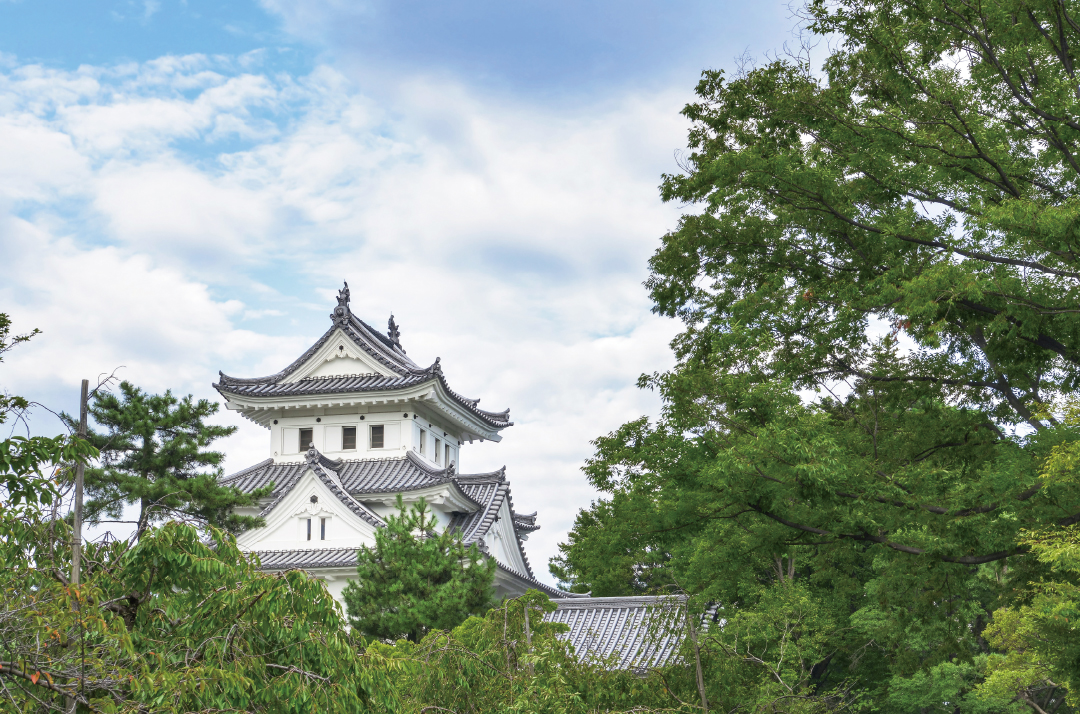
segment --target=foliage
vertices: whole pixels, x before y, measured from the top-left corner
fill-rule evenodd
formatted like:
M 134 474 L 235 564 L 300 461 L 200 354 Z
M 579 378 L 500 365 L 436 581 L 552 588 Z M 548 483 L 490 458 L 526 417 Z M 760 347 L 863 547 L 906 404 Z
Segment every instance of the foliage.
M 1079 665 L 1064 641 L 1066 623 L 1047 614 L 1070 599 L 1075 575 L 1044 553 L 1046 545 L 1080 521 L 1080 477 L 1063 455 L 1078 453 L 1078 428 L 1063 417 L 1063 403 L 1080 383 L 1080 233 L 1077 221 L 1080 141 L 1075 46 L 1080 45 L 1080 7 L 1074 2 L 814 1 L 807 9 L 808 31 L 830 39 L 832 50 L 817 73 L 805 54 L 752 67 L 730 79 L 718 71 L 706 72 L 685 115 L 693 122 L 685 174 L 664 177 L 663 198 L 695 205 L 652 257 L 649 286 L 658 313 L 683 319 L 685 330 L 673 343 L 679 366 L 641 381 L 661 393 L 666 407 L 660 423 L 633 422 L 600 440 L 585 473 L 606 496 L 581 513 L 552 570 L 570 586 L 602 595 L 652 591 L 676 584 L 745 618 L 777 619 L 787 606 L 767 593 L 796 583 L 803 594 L 807 666 L 781 678 L 804 683 L 803 706 L 867 706 L 880 711 L 1008 711 L 1060 702 Z M 755 680 L 741 699 L 750 708 L 775 707 L 767 678 Z M 772 630 L 770 649 L 782 642 L 783 628 Z
M 232 536 L 212 527 L 206 543 L 194 527 L 174 522 L 147 531 L 136 545 L 114 542 L 86 545 L 81 585 L 70 586 L 62 574 L 68 570 L 67 525 L 62 519 L 44 520 L 28 510 L 18 514 L 3 508 L 0 513 L 0 681 L 5 711 L 60 711 L 67 695 L 79 701 L 80 711 L 123 712 L 254 711 L 265 712 L 356 712 L 394 707 L 388 668 L 375 656 L 361 656 L 346 631 L 340 609 L 320 582 L 299 571 L 273 575 L 262 573 L 237 549 Z
M 374 548 L 362 547 L 358 553 L 357 580 L 348 582 L 343 594 L 351 625 L 364 635 L 390 641 L 403 637 L 417 643 L 431 629 L 450 630 L 471 615 L 483 613 L 491 604 L 495 560 L 483 556 L 476 545 L 465 547 L 459 532 L 445 529 L 435 534 L 438 525 L 423 499 L 408 510 L 399 494 L 397 501 L 398 515 L 387 517 L 387 526 L 376 531 Z
M 88 439 L 101 453 L 101 467 L 86 470 L 86 492 L 85 519 L 90 522 L 120 518 L 125 504 L 137 503 L 140 507 L 136 533 L 140 536 L 153 521 L 177 516 L 193 518 L 199 522 L 234 531 L 261 525 L 261 519 L 235 514 L 232 509 L 253 504 L 270 491 L 269 487 L 249 494 L 218 484 L 224 454 L 206 449 L 212 442 L 235 432 L 236 428 L 208 424 L 204 421 L 217 412 L 218 405 L 207 400 L 194 401 L 191 395 L 179 399 L 168 390 L 162 395 L 152 395 L 125 381 L 119 385 L 119 395 L 108 392 L 97 392 L 88 411 L 92 420 L 108 431 L 89 430 Z M 65 413 L 65 418 L 71 426 L 77 422 Z
M 988 642 L 1000 652 L 989 656 L 986 665 L 988 676 L 978 690 L 983 697 L 1013 697 L 1050 712 L 1066 698 L 1074 707 L 1080 704 L 1080 526 L 1073 524 L 1063 527 L 1051 527 L 1036 531 L 1024 531 L 1021 540 L 1043 564 L 1050 566 L 1050 572 L 1028 585 L 1027 597 L 1009 607 L 999 608 L 984 634 Z M 1073 442 L 1057 445 L 1044 464 L 1043 481 L 1075 478 L 1080 462 L 1080 444 Z M 1067 423 L 1080 424 L 1080 404 L 1072 402 L 1067 412 Z
M 692 711 L 692 707 L 682 705 L 665 684 L 660 672 L 643 677 L 629 671 L 608 669 L 604 660 L 576 658 L 568 644 L 557 636 L 567 626 L 543 622 L 543 615 L 556 609 L 544 594 L 531 590 L 522 597 L 508 600 L 480 617 L 471 617 L 451 631 L 433 630 L 418 643 L 402 640 L 392 645 L 374 641 L 367 650 L 398 665 L 405 676 L 399 677 L 401 712 L 453 711 L 462 713 L 513 712 L 565 714 L 626 711 Z

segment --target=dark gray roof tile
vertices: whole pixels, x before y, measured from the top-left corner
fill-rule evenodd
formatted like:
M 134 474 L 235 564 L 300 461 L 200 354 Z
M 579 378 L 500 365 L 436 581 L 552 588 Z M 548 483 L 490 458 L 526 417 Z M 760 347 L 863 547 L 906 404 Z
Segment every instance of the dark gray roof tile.
M 357 548 L 325 548 L 321 549 L 251 551 L 250 555 L 259 556 L 261 570 L 284 570 L 304 568 L 333 567 L 355 567 L 357 562 Z
M 612 669 L 644 669 L 666 665 L 676 656 L 683 634 L 683 599 L 678 597 L 642 596 L 638 597 L 578 598 L 555 601 L 558 609 L 546 616 L 545 620 L 569 625 L 570 630 L 562 636 L 572 644 L 579 658 L 612 659 Z

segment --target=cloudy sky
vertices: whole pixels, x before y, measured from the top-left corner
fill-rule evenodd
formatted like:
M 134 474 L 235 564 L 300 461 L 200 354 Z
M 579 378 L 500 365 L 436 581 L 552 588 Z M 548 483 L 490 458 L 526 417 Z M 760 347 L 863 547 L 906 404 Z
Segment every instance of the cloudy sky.
M 253 377 L 280 370 L 327 329 L 335 291 L 348 279 L 354 313 L 380 328 L 393 310 L 409 355 L 425 366 L 440 357 L 452 386 L 491 409 L 510 407 L 515 423 L 500 444 L 473 445 L 461 455 L 464 471 L 490 470 L 506 463 L 518 510 L 539 510 L 541 527 L 527 547 L 540 577 L 579 509 L 595 497 L 579 470 L 594 438 L 659 407 L 653 395 L 635 389 L 637 375 L 670 366 L 669 342 L 678 325 L 652 315 L 644 288 L 647 260 L 682 208 L 660 203 L 656 186 L 685 143 L 686 124 L 679 115 L 704 67 L 731 69 L 745 52 L 759 59 L 793 41 L 794 21 L 785 0 L 560 0 L 501 2 L 490 0 L 0 0 L 0 306 L 21 330 L 43 330 L 0 365 L 0 387 L 57 409 L 76 410 L 78 380 L 113 371 L 142 387 L 210 397 L 217 372 Z M 269 433 L 228 413 L 220 420 L 240 428 L 224 445 L 229 473 L 268 456 Z M 60 426 L 47 411 L 37 410 L 30 429 L 55 434 Z

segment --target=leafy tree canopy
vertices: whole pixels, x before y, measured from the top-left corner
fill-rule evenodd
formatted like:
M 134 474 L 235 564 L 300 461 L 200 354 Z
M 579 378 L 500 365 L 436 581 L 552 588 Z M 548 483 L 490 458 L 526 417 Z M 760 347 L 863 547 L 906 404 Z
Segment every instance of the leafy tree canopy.
M 67 698 L 75 700 L 79 712 L 210 712 L 239 711 L 294 714 L 314 712 L 345 713 L 394 710 L 395 695 L 388 671 L 377 659 L 360 654 L 346 630 L 341 610 L 320 582 L 300 571 L 276 574 L 263 573 L 238 549 L 232 536 L 211 526 L 205 532 L 175 521 L 146 531 L 136 545 L 114 541 L 86 545 L 80 586 L 69 585 L 64 575 L 70 568 L 69 526 L 62 520 L 44 520 L 35 512 L 15 513 L 0 506 L 0 688 L 4 712 L 67 712 Z
M 436 533 L 439 526 L 423 499 L 407 509 L 399 494 L 397 502 L 398 515 L 388 517 L 386 527 L 376 530 L 376 543 L 371 549 L 364 545 L 358 553 L 357 580 L 348 582 L 343 594 L 351 625 L 366 636 L 391 641 L 403 637 L 417 643 L 431 629 L 450 630 L 471 615 L 483 613 L 491 605 L 495 560 L 483 556 L 476 545 L 465 547 L 459 532 L 446 529 Z
M 664 177 L 662 197 L 695 205 L 652 257 L 649 285 L 657 312 L 682 319 L 686 329 L 674 342 L 678 368 L 641 380 L 665 398 L 661 422 L 634 421 L 600 440 L 586 474 L 607 496 L 582 513 L 552 570 L 574 587 L 599 595 L 675 587 L 761 617 L 777 612 L 776 588 L 804 587 L 819 632 L 830 632 L 801 690 L 823 706 L 829 692 L 868 693 L 880 711 L 978 711 L 1061 706 L 1070 678 L 1046 665 L 980 690 L 1013 640 L 986 625 L 1012 612 L 1034 627 L 1026 609 L 1040 594 L 1076 581 L 1077 574 L 1032 552 L 1080 523 L 1080 479 L 1075 468 L 1054 467 L 1053 454 L 1071 453 L 1079 435 L 1064 406 L 1080 384 L 1080 128 L 1076 46 L 1080 45 L 1080 5 L 1074 2 L 814 1 L 806 8 L 807 28 L 834 47 L 818 72 L 805 57 L 782 58 L 732 77 L 707 71 L 684 114 L 693 122 L 684 174 Z
M 125 504 L 138 504 L 137 534 L 142 534 L 153 520 L 182 517 L 234 531 L 261 525 L 261 519 L 234 514 L 233 508 L 252 504 L 270 491 L 269 487 L 247 495 L 233 487 L 218 485 L 224 453 L 207 449 L 216 440 L 235 433 L 236 427 L 207 424 L 205 420 L 217 412 L 218 404 L 202 399 L 195 401 L 191 395 L 180 399 L 168 391 L 161 395 L 148 394 L 125 380 L 119 386 L 119 394 L 104 391 L 96 393 L 89 409 L 90 417 L 105 431 L 89 430 L 88 439 L 101 453 L 101 466 L 86 470 L 86 520 L 92 522 L 120 518 Z M 74 425 L 77 421 L 65 414 L 68 423 Z

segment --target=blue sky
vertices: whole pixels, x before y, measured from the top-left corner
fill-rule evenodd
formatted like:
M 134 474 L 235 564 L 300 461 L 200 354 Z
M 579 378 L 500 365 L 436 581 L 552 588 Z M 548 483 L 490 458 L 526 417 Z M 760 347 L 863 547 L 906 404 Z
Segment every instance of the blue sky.
M 241 377 L 272 373 L 290 362 L 326 329 L 335 291 L 348 279 L 355 313 L 378 327 L 394 311 L 410 356 L 424 364 L 440 357 L 453 387 L 497 410 L 509 405 L 516 424 L 499 444 L 475 445 L 461 456 L 466 472 L 508 467 L 518 508 L 539 510 L 542 527 L 528 542 L 531 559 L 541 574 L 579 509 L 595 497 L 579 471 L 592 439 L 659 407 L 653 394 L 635 389 L 637 375 L 670 367 L 669 343 L 679 326 L 653 315 L 643 287 L 647 259 L 684 209 L 658 201 L 660 174 L 678 170 L 673 154 L 685 146 L 686 124 L 679 114 L 704 67 L 730 68 L 744 51 L 759 59 L 794 41 L 787 2 L 564 2 L 265 0 L 260 2 L 0 0 L 0 305 L 19 329 L 42 328 L 42 335 L 5 358 L 0 386 L 58 409 L 74 410 L 79 379 L 113 371 L 145 388 L 216 397 L 210 385 L 219 370 Z M 220 419 L 241 429 L 224 444 L 229 471 L 266 458 L 267 432 L 228 413 Z M 48 434 L 58 427 L 47 411 L 37 413 L 29 429 Z

